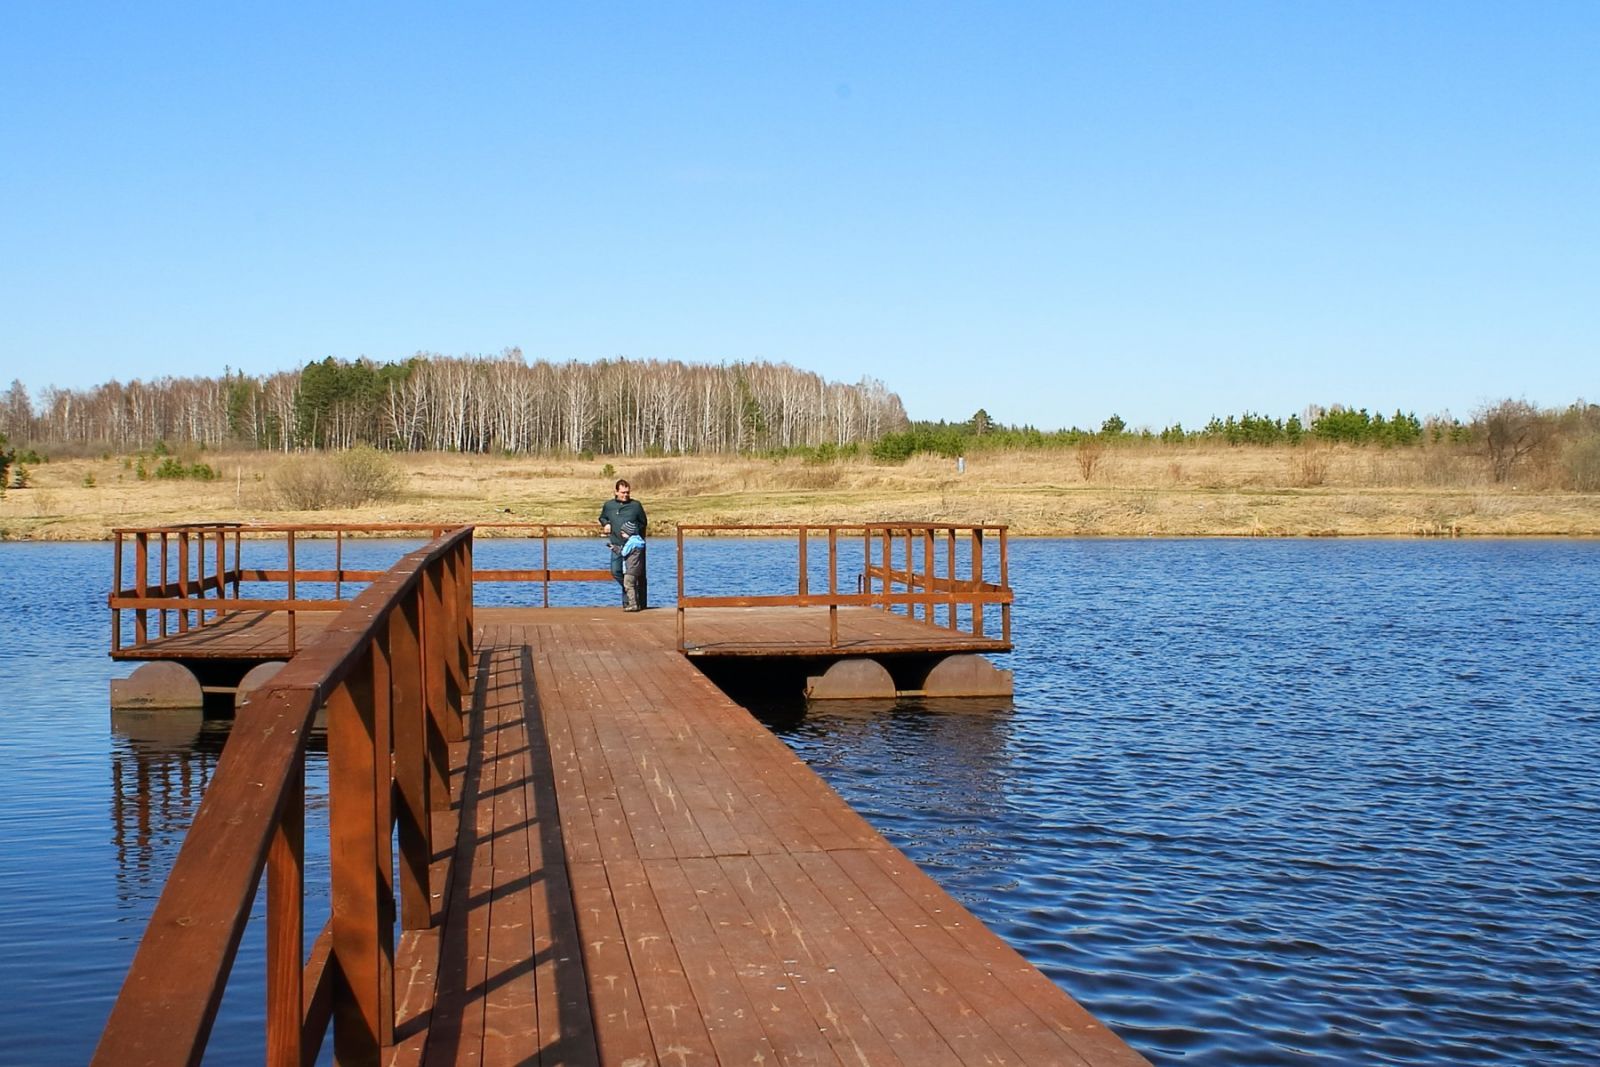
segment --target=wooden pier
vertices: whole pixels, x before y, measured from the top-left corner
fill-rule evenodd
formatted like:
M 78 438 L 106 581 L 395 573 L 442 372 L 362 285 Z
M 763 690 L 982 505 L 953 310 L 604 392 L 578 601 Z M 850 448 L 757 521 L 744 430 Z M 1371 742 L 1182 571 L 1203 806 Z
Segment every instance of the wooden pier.
M 1146 1062 L 947 895 L 698 668 L 688 652 L 720 647 L 726 657 L 968 654 L 999 639 L 939 622 L 931 603 L 963 592 L 1009 603 L 1009 589 L 970 578 L 900 570 L 906 615 L 841 602 L 624 613 L 618 608 L 474 608 L 471 531 L 463 528 L 417 551 L 374 581 L 242 709 L 98 1049 L 97 1064 L 191 1063 L 203 1048 L 259 877 L 268 879 L 268 1062 L 278 1067 L 310 1063 L 330 1022 L 339 1063 L 448 1064 L 1129 1064 Z M 311 714 L 327 705 L 334 917 L 306 952 L 303 924 L 303 746 Z M 398 825 L 399 856 L 391 860 L 387 828 Z

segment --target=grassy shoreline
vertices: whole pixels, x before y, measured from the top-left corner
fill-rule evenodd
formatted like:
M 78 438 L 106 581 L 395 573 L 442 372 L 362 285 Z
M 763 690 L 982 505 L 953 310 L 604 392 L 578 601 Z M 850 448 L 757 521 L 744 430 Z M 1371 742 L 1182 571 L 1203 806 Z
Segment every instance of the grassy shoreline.
M 1004 523 L 1018 536 L 1152 537 L 1600 537 L 1600 494 L 1521 488 L 1460 474 L 1447 484 L 1425 484 L 1419 461 L 1378 449 L 1327 450 L 1321 462 L 1319 484 L 1303 486 L 1303 458 L 1289 449 L 1177 447 L 1113 449 L 1087 480 L 1070 452 L 1013 452 L 969 457 L 963 474 L 948 460 L 920 456 L 898 466 L 849 461 L 819 464 L 745 457 L 561 458 L 416 454 L 395 456 L 398 490 L 391 499 L 352 508 L 290 510 L 277 489 L 290 458 L 274 453 L 205 454 L 217 481 L 140 479 L 129 457 L 60 459 L 31 468 L 28 488 L 8 490 L 0 503 L 0 540 L 101 540 L 116 528 L 198 521 L 295 522 L 590 522 L 617 475 L 631 479 L 659 537 L 679 523 L 800 523 L 908 521 Z

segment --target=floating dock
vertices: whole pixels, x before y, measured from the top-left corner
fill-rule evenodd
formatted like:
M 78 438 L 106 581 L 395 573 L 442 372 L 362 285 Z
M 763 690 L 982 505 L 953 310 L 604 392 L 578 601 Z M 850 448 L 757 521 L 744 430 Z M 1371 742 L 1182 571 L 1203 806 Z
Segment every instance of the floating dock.
M 97 1063 L 184 1063 L 203 1046 L 249 906 L 242 889 L 266 872 L 269 893 L 269 1063 L 310 1063 L 331 1021 L 340 1064 L 678 1064 L 1142 1064 L 1146 1061 L 943 891 L 700 669 L 708 658 L 772 669 L 783 661 L 805 664 L 823 690 L 842 663 L 853 686 L 860 663 L 879 664 L 896 691 L 986 676 L 977 653 L 1009 645 L 1009 618 L 1002 638 L 954 624 L 957 590 L 1009 604 L 1009 589 L 976 579 L 897 571 L 887 555 L 878 570 L 904 578 L 907 614 L 869 608 L 831 591 L 820 604 L 724 604 L 716 610 L 653 609 L 631 615 L 618 608 L 474 608 L 470 534 L 462 530 L 405 560 L 329 621 L 298 635 L 304 650 L 246 704 L 172 876 L 97 1053 Z M 328 708 L 334 919 L 306 952 L 299 924 L 302 875 L 293 845 L 304 794 L 294 777 L 304 746 L 285 735 Z M 213 629 L 213 650 L 284 624 L 275 610 L 252 622 L 235 602 L 217 605 L 210 623 L 135 644 L 153 660 Z M 398 886 L 389 875 L 389 834 L 369 827 L 399 825 Z M 935 597 L 952 605 L 946 625 L 935 617 Z

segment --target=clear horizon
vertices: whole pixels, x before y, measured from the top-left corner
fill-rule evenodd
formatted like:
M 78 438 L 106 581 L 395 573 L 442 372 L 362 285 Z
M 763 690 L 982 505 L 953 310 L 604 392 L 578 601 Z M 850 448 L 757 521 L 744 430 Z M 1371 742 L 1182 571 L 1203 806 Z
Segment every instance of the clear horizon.
M 960 421 L 982 407 L 997 421 L 1051 429 L 1120 416 L 1132 426 L 1194 425 L 1247 410 L 1283 417 L 1314 403 L 1459 415 L 1508 396 L 1555 408 L 1596 395 L 1600 290 L 1600 7 L 1560 2 L 1529 8 L 1468 4 L 1193 7 L 1147 4 L 900 9 L 840 5 L 539 10 L 499 4 L 231 11 L 163 6 L 10 6 L 0 13 L 0 198 L 0 383 L 86 388 L 113 379 L 276 372 L 315 360 L 485 354 L 519 346 L 529 359 L 770 360 L 850 383 L 870 374 L 900 395 L 911 418 Z

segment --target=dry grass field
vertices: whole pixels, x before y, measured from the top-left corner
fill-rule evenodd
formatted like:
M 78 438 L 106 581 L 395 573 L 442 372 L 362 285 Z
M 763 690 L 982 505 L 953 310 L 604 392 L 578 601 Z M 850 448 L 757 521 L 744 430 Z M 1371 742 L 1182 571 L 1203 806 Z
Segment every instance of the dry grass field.
M 792 459 L 717 457 L 583 459 L 422 454 L 383 459 L 394 477 L 392 496 L 356 507 L 291 509 L 284 488 L 294 457 L 258 452 L 196 456 L 221 473 L 212 481 L 140 479 L 132 457 L 59 459 L 29 468 L 29 487 L 8 489 L 0 503 L 0 539 L 104 539 L 113 528 L 189 521 L 340 522 L 590 521 L 611 489 L 607 465 L 632 482 L 659 536 L 679 522 L 817 523 L 886 520 L 1005 523 L 1022 535 L 1138 536 L 1600 536 L 1600 496 L 1491 482 L 1478 457 L 1441 449 L 1285 448 L 1138 444 L 1104 449 L 1086 478 L 1081 456 L 1068 450 L 995 453 L 969 457 L 963 474 L 948 460 L 920 456 L 898 466 L 854 460 L 815 465 Z

